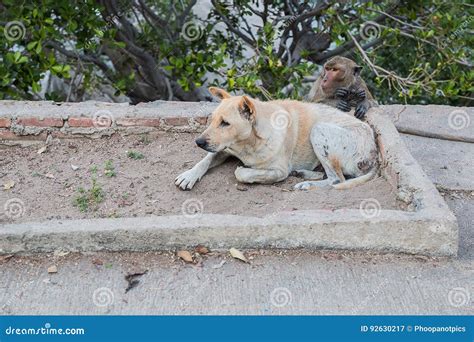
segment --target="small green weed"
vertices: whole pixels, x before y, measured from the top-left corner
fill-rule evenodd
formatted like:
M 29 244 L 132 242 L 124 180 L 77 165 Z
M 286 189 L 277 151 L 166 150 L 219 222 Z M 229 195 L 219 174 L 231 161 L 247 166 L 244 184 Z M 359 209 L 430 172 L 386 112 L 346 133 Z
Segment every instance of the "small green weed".
M 135 151 L 129 151 L 127 154 L 128 157 L 135 160 L 139 160 L 144 158 L 144 155 L 142 153 Z
M 105 195 L 102 188 L 94 177 L 92 180 L 92 187 L 87 190 L 81 187 L 78 190 L 79 195 L 75 197 L 74 202 L 74 206 L 78 207 L 81 212 L 86 212 L 91 210 L 96 211 L 99 205 L 103 202 Z

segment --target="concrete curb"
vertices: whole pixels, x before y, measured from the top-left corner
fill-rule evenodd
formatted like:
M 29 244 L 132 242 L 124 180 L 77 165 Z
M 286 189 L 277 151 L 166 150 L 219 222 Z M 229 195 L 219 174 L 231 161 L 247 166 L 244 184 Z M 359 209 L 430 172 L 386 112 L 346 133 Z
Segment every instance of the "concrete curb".
M 204 214 L 193 217 L 179 216 L 37 222 L 4 225 L 0 230 L 0 253 L 18 253 L 51 252 L 58 249 L 74 251 L 139 251 L 178 248 L 203 244 L 213 249 L 242 248 L 322 248 L 371 250 L 387 252 L 395 252 L 441 256 L 456 256 L 458 247 L 458 229 L 456 219 L 433 185 L 404 146 L 396 129 L 387 117 L 378 109 L 370 112 L 367 119 L 375 129 L 384 167 L 382 173 L 398 191 L 398 196 L 406 205 L 409 211 L 379 210 L 368 214 L 363 210 L 342 210 L 330 211 L 314 210 L 291 213 L 277 213 L 261 218 L 227 215 L 214 215 Z M 199 104 L 180 104 L 190 112 Z

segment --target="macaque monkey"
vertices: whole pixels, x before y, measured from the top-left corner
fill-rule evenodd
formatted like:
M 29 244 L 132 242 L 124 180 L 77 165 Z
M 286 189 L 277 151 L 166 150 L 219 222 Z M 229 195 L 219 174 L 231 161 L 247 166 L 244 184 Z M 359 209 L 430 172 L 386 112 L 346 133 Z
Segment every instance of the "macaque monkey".
M 323 103 L 339 109 L 348 113 L 353 106 L 355 109 L 354 115 L 361 120 L 364 117 L 369 108 L 377 106 L 377 102 L 373 98 L 364 81 L 360 76 L 361 66 L 359 66 L 353 61 L 347 58 L 339 56 L 336 56 L 325 62 L 323 71 L 316 80 L 308 96 L 308 101 Z

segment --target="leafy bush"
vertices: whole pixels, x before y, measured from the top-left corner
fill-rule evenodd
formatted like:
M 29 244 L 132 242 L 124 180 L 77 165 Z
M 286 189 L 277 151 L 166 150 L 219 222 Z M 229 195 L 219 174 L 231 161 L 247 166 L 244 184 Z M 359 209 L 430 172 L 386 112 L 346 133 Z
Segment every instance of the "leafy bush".
M 196 16 L 205 8 L 197 8 L 195 0 L 175 1 L 129 1 L 88 1 L 44 0 L 39 7 L 37 2 L 4 0 L 0 6 L 0 99 L 47 99 L 67 101 L 84 99 L 87 94 L 99 92 L 112 97 L 124 94 L 134 103 L 159 99 L 193 101 L 210 99 L 204 85 L 215 84 L 236 92 L 243 92 L 262 98 L 300 98 L 305 95 L 316 71 L 330 56 L 343 55 L 353 58 L 365 67 L 363 74 L 374 94 L 383 103 L 403 102 L 412 103 L 443 103 L 455 105 L 472 104 L 473 82 L 472 59 L 472 6 L 466 2 L 448 2 L 441 0 L 393 1 L 276 1 L 236 0 L 231 2 L 212 0 L 206 16 Z M 59 92 L 39 85 L 41 80 L 51 80 L 51 76 L 64 80 L 68 91 Z

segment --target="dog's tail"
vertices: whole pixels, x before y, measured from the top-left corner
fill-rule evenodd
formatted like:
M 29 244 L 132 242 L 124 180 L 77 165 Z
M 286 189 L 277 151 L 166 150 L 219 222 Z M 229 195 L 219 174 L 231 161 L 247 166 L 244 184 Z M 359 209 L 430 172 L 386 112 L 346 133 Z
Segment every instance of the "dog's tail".
M 343 190 L 352 188 L 355 186 L 365 183 L 373 178 L 377 173 L 377 168 L 374 168 L 366 174 L 358 177 L 347 180 L 341 183 L 335 184 L 332 185 L 332 187 L 339 190 Z

